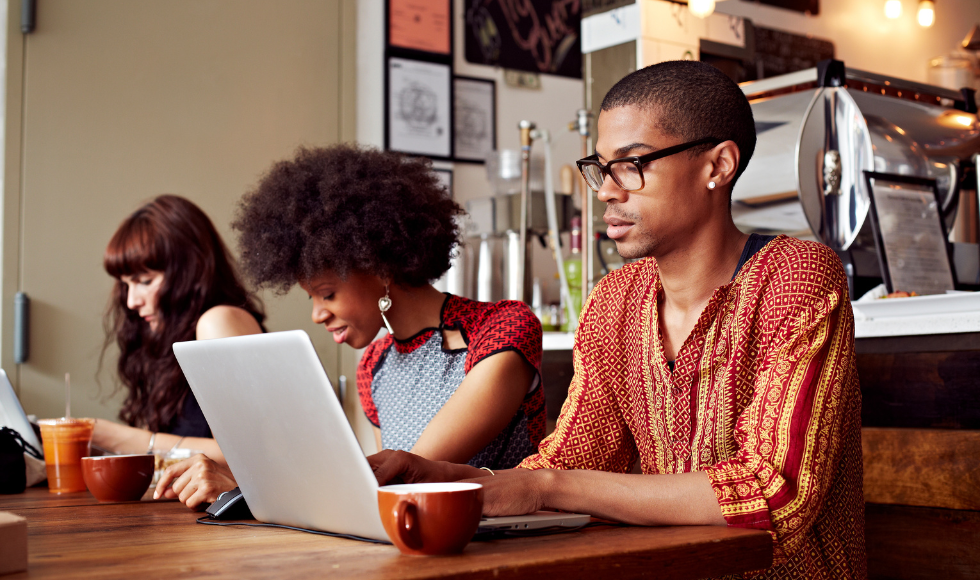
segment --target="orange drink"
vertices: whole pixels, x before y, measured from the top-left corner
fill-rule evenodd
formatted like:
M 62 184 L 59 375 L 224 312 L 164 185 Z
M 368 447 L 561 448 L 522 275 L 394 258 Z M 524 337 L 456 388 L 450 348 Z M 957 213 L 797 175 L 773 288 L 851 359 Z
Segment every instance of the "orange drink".
M 39 421 L 47 471 L 49 492 L 56 493 L 83 491 L 87 489 L 82 475 L 81 458 L 90 455 L 90 445 L 95 419 L 61 418 L 59 419 L 45 419 Z

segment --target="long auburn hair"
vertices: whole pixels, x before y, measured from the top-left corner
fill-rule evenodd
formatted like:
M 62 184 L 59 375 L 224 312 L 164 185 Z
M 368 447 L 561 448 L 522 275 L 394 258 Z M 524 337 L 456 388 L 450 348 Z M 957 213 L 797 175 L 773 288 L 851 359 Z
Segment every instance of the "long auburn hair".
M 137 210 L 120 225 L 110 241 L 104 255 L 104 268 L 116 281 L 104 319 L 106 337 L 102 353 L 115 341 L 120 351 L 117 368 L 120 380 L 129 391 L 119 415 L 127 424 L 155 431 L 167 431 L 181 411 L 190 388 L 171 349 L 174 342 L 194 340 L 198 318 L 211 307 L 225 305 L 240 307 L 252 314 L 261 326 L 265 316 L 261 302 L 241 283 L 228 250 L 207 215 L 190 201 L 176 195 L 161 195 Z M 134 276 L 150 271 L 159 271 L 165 273 L 158 295 L 158 325 L 154 332 L 135 310 L 127 309 L 127 285 L 121 281 L 121 276 Z

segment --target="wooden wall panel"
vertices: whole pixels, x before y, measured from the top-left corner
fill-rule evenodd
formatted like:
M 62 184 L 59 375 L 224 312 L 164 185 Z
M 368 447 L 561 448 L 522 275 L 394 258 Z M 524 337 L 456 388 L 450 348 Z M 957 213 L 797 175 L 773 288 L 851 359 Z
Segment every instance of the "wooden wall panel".
M 863 398 L 862 409 L 862 424 L 866 426 L 888 427 L 967 429 L 980 429 L 980 351 L 906 352 L 889 353 L 859 352 L 856 357 Z
M 936 507 L 956 509 L 980 510 L 980 431 L 871 428 L 863 428 L 862 433 L 864 460 L 864 489 L 866 501 L 870 503 Z
M 916 507 L 870 504 L 866 505 L 866 539 L 869 579 L 901 580 L 940 579 L 948 580 L 980 578 L 980 512 Z

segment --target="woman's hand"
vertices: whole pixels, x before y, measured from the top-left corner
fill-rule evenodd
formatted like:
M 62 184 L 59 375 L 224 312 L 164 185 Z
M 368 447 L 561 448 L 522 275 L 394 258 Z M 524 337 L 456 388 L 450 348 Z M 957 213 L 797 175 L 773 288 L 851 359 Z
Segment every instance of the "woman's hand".
M 202 454 L 195 456 L 168 467 L 163 473 L 154 492 L 154 498 L 178 499 L 188 507 L 196 510 L 203 509 L 203 503 L 213 503 L 220 494 L 236 487 L 237 483 L 230 471 Z
M 462 479 L 479 477 L 487 472 L 470 466 L 438 461 L 431 461 L 417 455 L 403 451 L 384 450 L 367 458 L 380 485 L 407 483 L 442 482 L 458 481 Z
M 484 514 L 488 516 L 524 515 L 544 508 L 543 490 L 552 480 L 552 470 L 533 471 L 522 469 L 500 470 L 491 475 L 486 471 L 471 466 L 428 460 L 417 455 L 402 451 L 385 450 L 367 458 L 380 485 L 403 483 L 447 482 L 464 480 L 482 484 L 484 488 Z

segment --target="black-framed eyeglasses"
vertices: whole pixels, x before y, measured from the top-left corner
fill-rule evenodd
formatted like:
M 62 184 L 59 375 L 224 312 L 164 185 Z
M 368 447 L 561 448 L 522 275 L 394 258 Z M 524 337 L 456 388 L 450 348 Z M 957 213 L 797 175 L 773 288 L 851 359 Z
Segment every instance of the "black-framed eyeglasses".
M 604 165 L 598 160 L 598 155 L 594 155 L 578 160 L 576 164 L 591 189 L 598 192 L 602 185 L 605 175 L 610 175 L 618 187 L 626 191 L 636 191 L 642 189 L 645 184 L 643 173 L 643 167 L 650 162 L 705 144 L 717 144 L 723 142 L 719 139 L 713 138 L 706 138 L 662 149 L 648 154 L 614 159 Z

